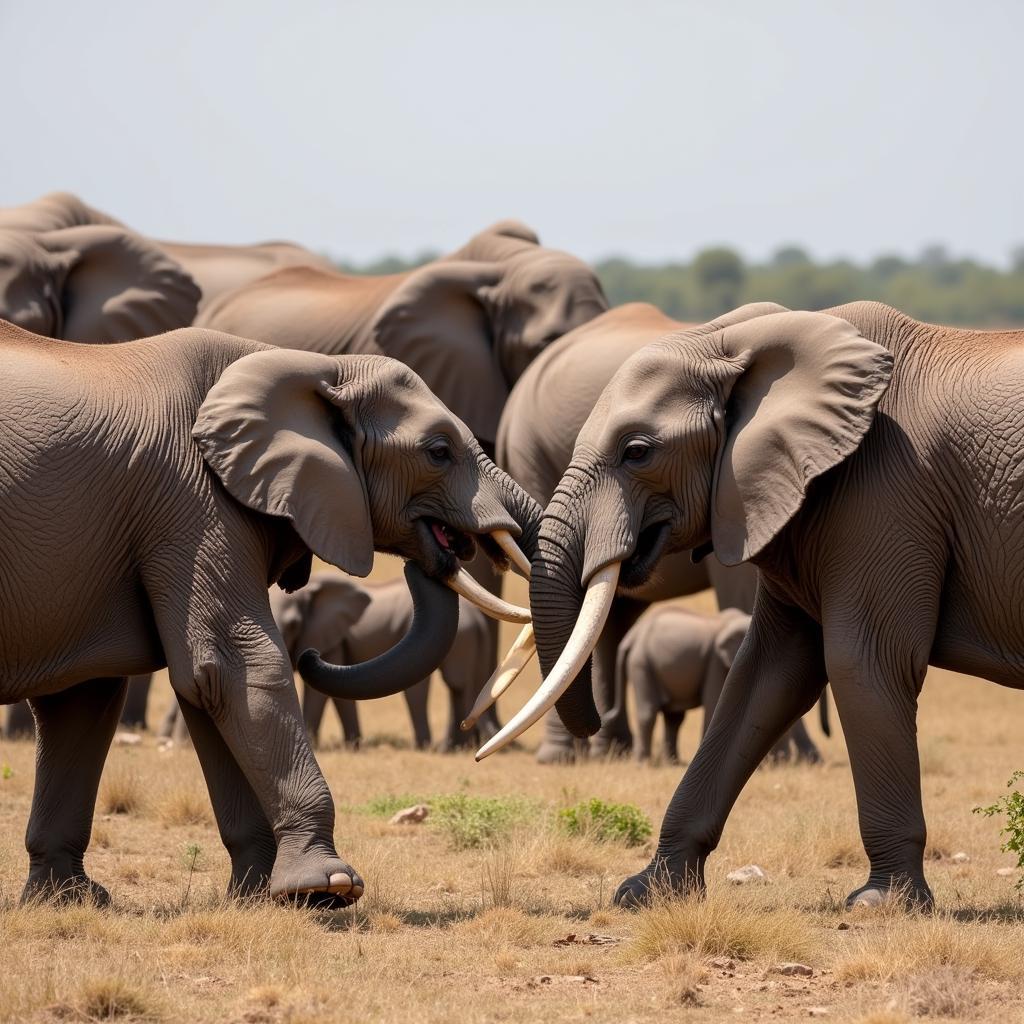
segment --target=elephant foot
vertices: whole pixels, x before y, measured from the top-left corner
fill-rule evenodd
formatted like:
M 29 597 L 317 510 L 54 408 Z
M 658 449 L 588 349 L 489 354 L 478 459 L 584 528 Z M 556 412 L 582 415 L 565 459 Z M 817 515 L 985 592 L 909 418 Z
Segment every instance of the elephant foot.
M 575 745 L 568 746 L 558 743 L 553 743 L 546 740 L 541 743 L 534 758 L 540 764 L 571 764 L 577 760 L 577 751 Z
M 674 870 L 664 859 L 656 859 L 642 871 L 625 879 L 616 890 L 613 900 L 614 904 L 625 909 L 638 909 L 648 906 L 654 899 L 675 895 L 704 895 L 705 885 L 702 869 Z
M 309 906 L 322 906 L 327 902 L 337 906 L 347 906 L 357 901 L 364 892 L 364 882 L 351 866 L 342 861 L 333 851 L 305 847 L 290 851 L 283 844 L 279 849 L 269 886 L 270 895 L 275 898 L 294 901 Z M 325 897 L 334 898 L 328 902 Z
M 21 903 L 46 902 L 62 905 L 85 904 L 90 903 L 98 907 L 110 906 L 111 898 L 107 889 L 83 873 L 60 875 L 48 872 L 31 872 L 21 895 Z
M 851 893 L 847 898 L 845 905 L 847 910 L 877 907 L 891 903 L 898 904 L 902 903 L 906 910 L 915 910 L 930 912 L 934 909 L 934 899 L 930 888 L 921 876 L 915 881 L 909 874 L 887 876 L 877 880 L 870 877 L 867 883 Z

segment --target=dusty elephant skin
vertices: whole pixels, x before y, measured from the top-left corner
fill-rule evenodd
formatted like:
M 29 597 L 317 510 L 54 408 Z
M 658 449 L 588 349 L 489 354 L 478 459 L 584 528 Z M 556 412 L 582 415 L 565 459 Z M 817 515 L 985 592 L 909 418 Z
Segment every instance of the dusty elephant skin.
M 1024 332 L 970 332 L 922 324 L 878 303 L 856 303 L 821 313 L 789 312 L 768 304 L 745 307 L 703 328 L 671 335 L 632 356 L 607 386 L 579 437 L 573 459 L 546 512 L 530 582 L 545 701 L 555 694 L 560 715 L 574 734 L 591 734 L 600 723 L 588 681 L 551 672 L 558 658 L 572 668 L 592 640 L 573 628 L 581 605 L 594 622 L 602 612 L 583 592 L 606 592 L 609 581 L 641 585 L 667 551 L 710 545 L 727 566 L 751 558 L 761 574 L 751 625 L 725 685 L 712 723 L 666 812 L 656 853 L 648 868 L 623 882 L 615 898 L 622 905 L 645 900 L 655 879 L 679 889 L 703 887 L 703 868 L 740 790 L 777 736 L 816 701 L 826 680 L 831 683 L 847 742 L 870 873 L 848 902 L 876 902 L 894 890 L 925 907 L 933 900 L 922 869 L 925 834 L 916 733 L 917 698 L 928 663 L 1019 688 L 1024 686 L 1024 632 L 1017 609 L 1024 533 L 1018 502 L 1024 455 L 1018 442 L 1019 394 L 1024 384 Z M 538 708 L 527 706 L 489 749 L 508 741 Z
M 529 367 L 511 392 L 499 426 L 496 461 L 543 506 L 547 505 L 571 461 L 577 436 L 606 385 L 629 356 L 667 333 L 687 326 L 664 315 L 654 305 L 631 303 L 613 309 L 579 327 L 543 352 Z M 624 703 L 615 701 L 615 662 L 620 644 L 650 602 L 687 595 L 713 587 L 720 607 L 752 612 L 757 575 L 752 565 L 725 567 L 713 556 L 695 565 L 687 551 L 668 556 L 659 565 L 657 577 L 617 597 L 592 656 L 593 686 L 602 721 L 601 730 L 590 744 L 574 739 L 553 711 L 544 718 L 545 734 L 536 756 L 543 763 L 572 761 L 578 749 L 590 749 L 599 756 L 634 746 Z M 819 754 L 802 721 L 797 721 L 772 749 L 773 758 L 819 761 Z
M 220 832 L 232 860 L 231 890 L 349 902 L 362 894 L 362 881 L 334 850 L 334 805 L 306 739 L 287 652 L 272 618 L 267 588 L 274 581 L 291 590 L 306 583 L 312 553 L 355 575 L 369 572 L 375 547 L 410 558 L 418 600 L 410 635 L 374 664 L 389 686 L 419 680 L 424 658 L 441 660 L 454 633 L 458 605 L 453 592 L 441 584 L 474 549 L 474 534 L 499 557 L 487 534 L 508 529 L 532 555 L 540 509 L 484 456 L 469 432 L 406 367 L 381 357 L 332 357 L 289 351 L 191 328 L 119 346 L 90 346 L 45 339 L 4 324 L 0 328 L 3 400 L 0 427 L 1 489 L 6 512 L 0 530 L 0 702 L 30 699 L 38 733 L 36 786 L 26 840 L 31 865 L 25 892 L 108 898 L 83 869 L 99 777 L 124 699 L 126 676 L 167 667 L 203 767 Z M 333 694 L 345 683 L 347 669 L 323 666 Z M 366 686 L 367 667 L 355 666 L 350 677 Z

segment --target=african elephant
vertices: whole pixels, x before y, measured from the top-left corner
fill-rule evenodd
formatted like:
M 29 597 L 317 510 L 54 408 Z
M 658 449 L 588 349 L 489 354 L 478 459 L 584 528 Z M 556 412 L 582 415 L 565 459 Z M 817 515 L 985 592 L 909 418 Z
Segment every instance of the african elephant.
M 0 232 L 11 230 L 36 234 L 74 227 L 102 225 L 123 230 L 140 246 L 145 245 L 150 253 L 155 250 L 163 254 L 165 264 L 169 264 L 199 287 L 198 309 L 202 310 L 221 295 L 282 267 L 304 265 L 328 268 L 332 265 L 323 257 L 294 243 L 273 242 L 251 245 L 222 245 L 172 242 L 143 239 L 112 217 L 88 205 L 70 193 L 57 192 L 45 195 L 29 203 L 0 210 Z M 176 311 L 181 314 L 175 321 L 154 327 L 149 334 L 192 323 L 197 309 L 195 301 L 186 320 L 184 306 Z M 71 334 L 51 335 L 91 341 L 124 340 L 88 335 L 80 339 Z M 118 267 L 122 277 L 130 271 L 126 258 Z M 146 333 L 135 333 L 130 337 L 143 337 Z M 28 329 L 36 328 L 14 320 Z
M 302 638 L 296 646 L 319 646 L 303 635 L 308 628 L 330 635 L 333 641 L 322 649 L 327 660 L 341 665 L 368 661 L 391 647 L 408 630 L 413 611 L 408 590 L 399 580 L 358 584 L 339 576 L 320 577 L 320 590 L 303 603 L 298 600 L 304 593 L 285 595 L 280 603 Z M 450 703 L 449 725 L 441 749 L 446 750 L 467 745 L 470 739 L 459 729 L 479 688 L 494 667 L 488 663 L 487 619 L 481 611 L 463 598 L 459 602 L 459 623 L 454 642 L 438 668 L 448 688 Z M 409 710 L 415 744 L 420 750 L 430 747 L 432 740 L 427 711 L 430 677 L 403 691 Z M 364 613 L 345 630 L 338 629 L 330 604 L 355 587 L 366 600 Z M 314 741 L 318 734 L 328 699 L 320 692 L 306 686 L 302 702 L 307 730 Z M 356 702 L 335 699 L 347 746 L 358 746 L 362 738 Z
M 655 879 L 680 891 L 703 887 L 703 866 L 746 779 L 777 736 L 816 700 L 827 678 L 843 724 L 855 786 L 861 835 L 871 865 L 866 883 L 848 897 L 848 904 L 875 903 L 896 891 L 913 904 L 933 904 L 923 868 L 925 836 L 916 730 L 917 700 L 929 664 L 1024 689 L 1024 628 L 1019 611 L 1019 581 L 1024 571 L 1024 528 L 1019 499 L 1024 470 L 1018 398 L 1024 386 L 1024 331 L 975 332 L 923 324 L 879 303 L 858 302 L 819 313 L 790 312 L 769 304 L 745 307 L 699 330 L 674 333 L 634 355 L 610 381 L 580 435 L 573 460 L 544 518 L 530 580 L 538 653 L 547 678 L 537 696 L 488 747 L 496 750 L 554 699 L 573 734 L 592 734 L 600 722 L 584 667 L 594 629 L 574 636 L 575 611 L 584 605 L 588 626 L 599 623 L 608 590 L 645 581 L 669 550 L 713 550 L 726 565 L 751 559 L 761 573 L 751 626 L 727 680 L 712 723 L 666 812 L 656 853 L 649 866 L 620 885 L 615 900 L 627 905 L 645 900 Z
M 536 358 L 510 393 L 498 430 L 496 461 L 541 505 L 546 507 L 570 463 L 577 436 L 604 387 L 628 357 L 663 334 L 686 327 L 647 303 L 633 303 L 614 308 L 574 330 Z M 752 612 L 757 575 L 752 565 L 726 567 L 713 557 L 695 565 L 687 551 L 665 558 L 656 578 L 617 596 L 593 656 L 593 681 L 604 724 L 593 745 L 599 755 L 614 749 L 629 749 L 633 742 L 624 704 L 614 700 L 616 652 L 623 638 L 651 602 L 692 594 L 714 586 L 719 606 Z M 545 719 L 545 733 L 536 758 L 543 763 L 572 760 L 579 746 L 552 711 Z M 773 757 L 817 761 L 821 758 L 802 721 L 797 721 L 773 751 Z
M 512 535 L 531 553 L 541 510 L 482 453 L 469 432 L 406 366 L 381 357 L 337 357 L 285 350 L 194 328 L 114 346 L 85 346 L 43 338 L 3 323 L 0 327 L 0 488 L 5 514 L 0 525 L 0 560 L 5 597 L 0 603 L 0 702 L 30 699 L 38 732 L 35 792 L 26 840 L 31 865 L 25 891 L 107 899 L 107 892 L 87 878 L 83 865 L 100 774 L 124 698 L 127 676 L 166 666 L 201 761 L 222 838 L 232 859 L 231 891 L 268 890 L 272 896 L 351 901 L 363 892 L 360 877 L 334 850 L 334 804 L 307 741 L 286 648 L 271 614 L 267 587 L 297 589 L 307 581 L 313 553 L 355 576 L 369 572 L 375 548 L 403 555 L 416 607 L 409 633 L 395 648 L 365 666 L 333 667 L 307 651 L 300 664 L 305 680 L 332 695 L 371 696 L 417 682 L 440 662 L 455 635 L 458 603 L 449 586 L 462 590 L 460 564 L 480 545 L 497 559 L 525 560 Z

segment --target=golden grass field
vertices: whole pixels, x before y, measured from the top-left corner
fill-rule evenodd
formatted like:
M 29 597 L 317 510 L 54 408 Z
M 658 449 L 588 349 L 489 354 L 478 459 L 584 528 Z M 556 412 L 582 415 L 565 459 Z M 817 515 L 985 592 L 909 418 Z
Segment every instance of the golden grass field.
M 842 737 L 821 738 L 824 766 L 763 768 L 743 793 L 708 871 L 709 899 L 667 903 L 641 913 L 619 912 L 609 904 L 618 881 L 647 862 L 651 846 L 635 848 L 565 836 L 551 823 L 556 809 L 590 796 L 637 803 L 657 826 L 681 769 L 620 761 L 542 768 L 531 757 L 540 729 L 526 735 L 522 748 L 475 765 L 469 753 L 446 756 L 410 750 L 404 704 L 396 697 L 362 709 L 369 746 L 356 754 L 339 749 L 332 711 L 327 743 L 319 758 L 338 805 L 337 846 L 366 879 L 367 893 L 355 910 L 321 913 L 268 904 L 236 905 L 222 898 L 228 872 L 194 754 L 187 748 L 162 752 L 149 735 L 137 747 L 115 746 L 108 761 L 86 868 L 113 893 L 113 909 L 18 907 L 27 860 L 22 844 L 34 775 L 31 743 L 0 744 L 0 1021 L 125 1020 L 279 1022 L 687 1021 L 823 1019 L 883 1023 L 927 1017 L 949 1020 L 1024 1020 L 1024 909 L 1011 877 L 996 874 L 1015 860 L 999 851 L 998 822 L 971 814 L 974 806 L 1000 797 L 1013 768 L 1024 766 L 1020 742 L 1022 694 L 933 670 L 924 689 L 920 719 L 924 795 L 930 833 L 928 872 L 940 911 L 931 916 L 840 909 L 843 897 L 866 877 L 850 774 Z M 359 807 L 375 797 L 458 794 L 523 798 L 536 806 L 531 818 L 489 846 L 457 850 L 437 825 L 395 826 Z M 729 885 L 725 873 L 750 862 L 763 866 L 771 881 L 754 887 Z M 437 684 L 431 700 L 436 734 L 443 729 L 446 696 Z M 686 722 L 681 750 L 693 753 L 699 732 L 699 713 Z M 813 968 L 811 977 L 785 976 L 772 970 L 791 960 Z M 524 697 L 529 682 L 519 681 L 503 705 L 503 716 Z M 171 695 L 164 684 L 150 718 L 155 723 Z M 616 940 L 599 944 L 582 942 L 590 933 Z

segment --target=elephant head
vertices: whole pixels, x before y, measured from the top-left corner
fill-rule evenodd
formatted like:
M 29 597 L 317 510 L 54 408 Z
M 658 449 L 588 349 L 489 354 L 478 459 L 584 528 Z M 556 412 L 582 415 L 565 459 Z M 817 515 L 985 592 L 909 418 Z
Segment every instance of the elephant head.
M 0 229 L 0 317 L 34 333 L 67 340 L 90 342 L 124 341 L 149 336 L 190 324 L 195 317 L 200 293 L 190 276 L 158 247 L 122 227 L 109 225 L 85 225 L 35 232 Z
M 433 262 L 411 273 L 379 309 L 372 330 L 381 350 L 413 367 L 444 403 L 460 411 L 476 437 L 493 443 L 501 410 L 511 388 L 531 361 L 551 342 L 609 308 L 598 278 L 586 263 L 566 253 L 544 248 L 529 229 L 515 222 L 503 222 L 479 234 L 451 257 Z M 460 366 L 460 374 L 450 372 L 453 365 Z
M 63 228 L 87 225 L 106 225 L 124 227 L 121 223 L 108 215 L 87 205 L 76 195 L 66 192 L 52 192 L 19 206 L 0 208 L 0 230 L 12 230 L 26 232 L 44 232 Z
M 330 666 L 308 652 L 298 663 L 306 682 L 330 696 L 363 699 L 401 691 L 432 672 L 453 642 L 459 609 L 455 593 L 433 582 L 439 580 L 492 614 L 524 622 L 530 614 L 494 598 L 472 581 L 459 563 L 472 558 L 478 544 L 503 569 L 509 557 L 524 565 L 535 549 L 541 509 L 487 458 L 466 426 L 445 407 L 410 369 L 390 358 L 375 356 L 336 356 L 277 349 L 254 352 L 229 365 L 206 395 L 192 431 L 205 459 L 232 497 L 250 509 L 287 520 L 308 550 L 353 576 L 365 576 L 371 569 L 375 550 L 390 552 L 410 560 L 420 571 L 406 567 L 415 607 L 411 632 L 390 651 L 362 666 Z
M 353 625 L 359 620 L 372 602 L 372 596 L 365 586 L 343 576 L 318 573 L 296 594 L 284 594 L 279 591 L 271 596 L 272 612 L 294 665 L 304 650 L 311 648 L 332 655 Z
M 699 329 L 671 334 L 632 355 L 609 382 L 579 434 L 572 460 L 546 511 L 532 568 L 531 597 L 538 654 L 546 679 L 532 700 L 478 756 L 502 746 L 555 704 L 566 727 L 577 737 L 595 733 L 601 724 L 590 686 L 588 659 L 617 587 L 631 588 L 646 582 L 665 553 L 688 549 L 715 553 L 726 566 L 758 556 L 800 510 L 811 482 L 850 455 L 866 435 L 891 374 L 891 354 L 862 337 L 850 323 L 825 314 L 785 311 L 768 303 L 743 308 Z

